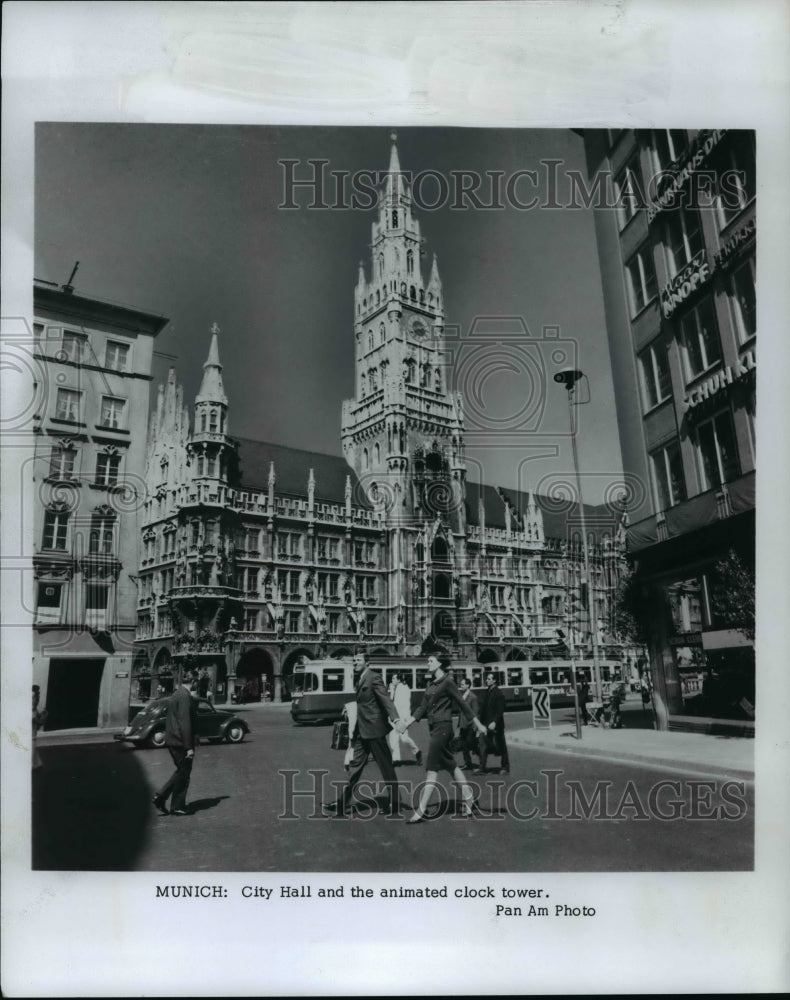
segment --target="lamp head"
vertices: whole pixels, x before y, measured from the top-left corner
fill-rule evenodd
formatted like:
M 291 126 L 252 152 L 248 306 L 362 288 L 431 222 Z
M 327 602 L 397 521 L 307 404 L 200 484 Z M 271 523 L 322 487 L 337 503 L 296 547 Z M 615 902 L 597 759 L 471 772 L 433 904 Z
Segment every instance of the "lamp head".
M 573 388 L 576 383 L 583 377 L 583 372 L 577 369 L 568 367 L 560 370 L 555 373 L 553 377 L 555 382 L 562 384 L 569 390 Z

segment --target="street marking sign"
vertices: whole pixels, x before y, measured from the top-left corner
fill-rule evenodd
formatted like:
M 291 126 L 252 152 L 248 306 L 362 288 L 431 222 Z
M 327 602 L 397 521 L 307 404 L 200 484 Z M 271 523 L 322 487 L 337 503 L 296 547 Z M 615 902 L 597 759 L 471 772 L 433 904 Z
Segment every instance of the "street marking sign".
M 550 693 L 549 686 L 532 686 L 532 716 L 534 728 L 551 728 L 550 701 Z

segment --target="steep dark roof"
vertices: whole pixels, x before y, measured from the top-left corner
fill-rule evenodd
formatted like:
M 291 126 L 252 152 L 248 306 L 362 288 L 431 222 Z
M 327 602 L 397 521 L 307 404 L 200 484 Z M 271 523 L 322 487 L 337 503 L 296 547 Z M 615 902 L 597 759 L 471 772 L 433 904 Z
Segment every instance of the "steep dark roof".
M 344 504 L 346 476 L 351 476 L 352 504 L 368 509 L 372 508 L 356 474 L 343 457 L 319 453 L 237 437 L 242 488 L 267 489 L 270 462 L 275 462 L 276 492 L 302 497 L 307 497 L 309 470 L 314 470 L 316 500 Z M 512 489 L 505 489 L 469 481 L 466 488 L 466 512 L 468 524 L 479 525 L 478 499 L 483 498 L 486 526 L 494 528 L 505 528 L 505 497 L 520 519 L 526 514 L 530 493 Z M 567 539 L 569 534 L 580 531 L 578 504 L 537 495 L 534 500 L 543 513 L 544 536 L 548 539 Z M 604 534 L 613 535 L 619 523 L 619 515 L 606 505 L 584 504 L 586 530 L 598 538 Z
M 356 474 L 343 457 L 319 453 L 243 438 L 236 438 L 239 446 L 238 451 L 242 487 L 261 489 L 267 489 L 270 463 L 274 462 L 277 492 L 303 497 L 307 497 L 309 471 L 312 467 L 314 474 L 316 499 L 343 504 L 345 500 L 346 477 L 351 476 L 352 504 L 370 509 L 371 505 L 360 485 Z
M 505 497 L 520 520 L 526 513 L 531 494 L 515 489 L 494 487 L 490 485 L 467 482 L 466 499 L 467 523 L 479 526 L 479 498 L 483 500 L 486 527 L 505 528 Z M 579 505 L 565 500 L 555 500 L 535 493 L 535 502 L 543 514 L 544 537 L 562 540 L 580 529 Z M 597 539 L 605 534 L 612 535 L 618 526 L 620 516 L 615 510 L 604 504 L 598 505 L 584 504 L 585 525 L 588 533 L 593 533 Z

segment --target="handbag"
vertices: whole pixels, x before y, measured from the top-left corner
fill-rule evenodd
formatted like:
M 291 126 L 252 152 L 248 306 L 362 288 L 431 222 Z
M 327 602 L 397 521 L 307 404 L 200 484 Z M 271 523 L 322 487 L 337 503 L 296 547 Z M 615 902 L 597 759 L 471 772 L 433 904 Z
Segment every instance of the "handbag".
M 343 719 L 333 724 L 331 744 L 331 749 L 342 750 L 347 750 L 349 746 L 349 724 L 347 719 Z

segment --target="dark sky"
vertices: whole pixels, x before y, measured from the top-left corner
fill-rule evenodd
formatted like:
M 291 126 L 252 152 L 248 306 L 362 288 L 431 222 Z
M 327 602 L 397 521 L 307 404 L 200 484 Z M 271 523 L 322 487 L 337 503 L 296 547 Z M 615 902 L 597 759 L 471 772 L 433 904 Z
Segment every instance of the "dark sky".
M 300 209 L 283 210 L 283 158 L 299 160 L 298 176 L 309 173 L 308 159 L 322 158 L 336 171 L 386 170 L 389 160 L 389 130 L 380 128 L 153 125 L 53 123 L 36 126 L 36 277 L 64 283 L 78 259 L 77 292 L 164 314 L 171 322 L 157 340 L 157 350 L 177 359 L 155 358 L 155 385 L 174 363 L 190 404 L 198 387 L 214 321 L 221 327 L 220 350 L 233 434 L 329 453 L 340 454 L 340 405 L 353 388 L 353 291 L 360 257 L 367 261 L 373 209 L 308 210 L 308 194 L 297 194 Z M 585 500 L 597 502 L 621 468 L 592 215 L 584 210 L 453 210 L 448 206 L 416 212 L 426 241 L 425 268 L 437 252 L 448 324 L 458 324 L 467 351 L 475 317 L 523 317 L 532 338 L 531 357 L 547 357 L 540 330 L 546 325 L 559 326 L 562 338 L 577 344 L 579 365 L 589 374 L 592 402 L 583 408 L 579 445 Z M 528 430 L 504 435 L 497 431 L 525 403 L 525 373 L 506 362 L 465 381 L 466 392 L 481 391 L 475 426 L 484 429 L 468 452 L 470 479 L 547 492 L 547 474 L 565 482 L 572 470 L 565 391 L 551 381 L 526 393 L 545 392 L 546 408 Z M 567 199 L 566 169 L 584 170 L 582 138 L 567 130 L 408 128 L 397 130 L 400 161 L 404 171 L 494 171 L 541 170 L 540 159 L 561 158 L 559 201 Z M 535 192 L 526 180 L 516 191 L 524 201 Z M 529 456 L 557 449 L 560 455 L 536 461 Z M 434 182 L 425 182 L 424 200 L 435 198 Z M 493 321 L 485 318 L 475 328 L 491 330 Z

